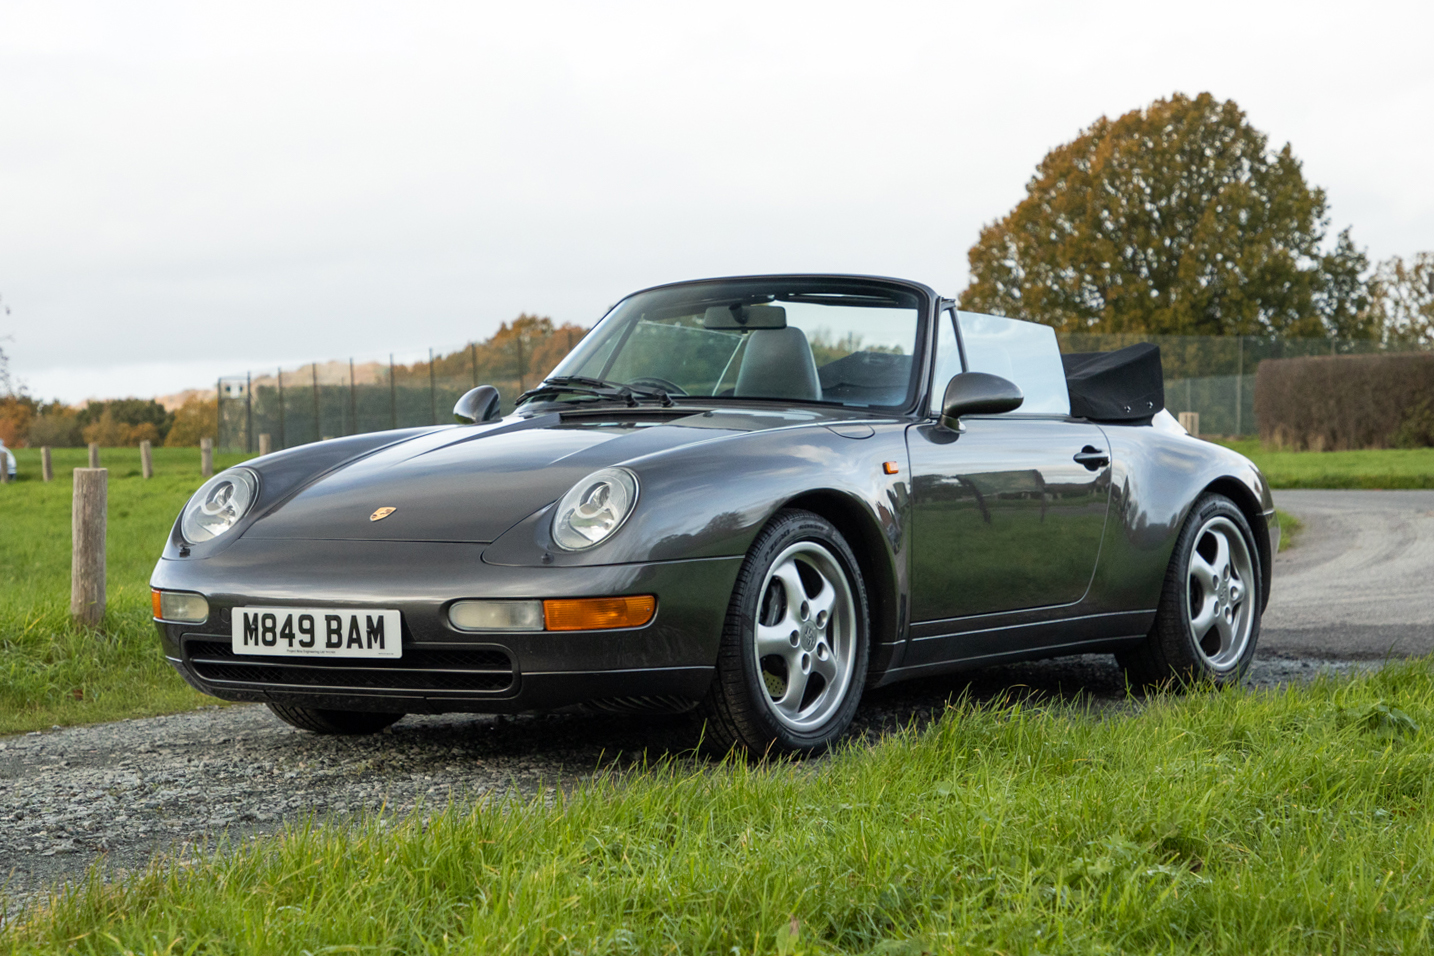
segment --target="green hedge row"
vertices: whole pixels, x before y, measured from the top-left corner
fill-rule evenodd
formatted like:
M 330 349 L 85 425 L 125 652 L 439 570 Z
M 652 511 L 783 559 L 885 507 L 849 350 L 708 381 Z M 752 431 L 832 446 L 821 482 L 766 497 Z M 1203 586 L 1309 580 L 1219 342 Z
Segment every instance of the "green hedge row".
M 1275 446 L 1306 450 L 1340 450 L 1395 447 L 1419 447 L 1434 444 L 1434 354 L 1426 353 L 1387 354 L 1307 357 L 1261 361 L 1255 379 L 1254 406 L 1262 440 Z

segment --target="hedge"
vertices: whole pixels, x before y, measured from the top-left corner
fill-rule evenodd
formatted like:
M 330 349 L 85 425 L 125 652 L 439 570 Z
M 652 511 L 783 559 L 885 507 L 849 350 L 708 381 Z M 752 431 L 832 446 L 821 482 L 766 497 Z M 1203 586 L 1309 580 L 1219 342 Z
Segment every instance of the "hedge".
M 1254 404 L 1261 440 L 1276 446 L 1305 450 L 1344 450 L 1427 444 L 1427 429 L 1423 425 L 1434 409 L 1434 352 L 1310 357 L 1265 360 L 1259 364 L 1255 379 Z

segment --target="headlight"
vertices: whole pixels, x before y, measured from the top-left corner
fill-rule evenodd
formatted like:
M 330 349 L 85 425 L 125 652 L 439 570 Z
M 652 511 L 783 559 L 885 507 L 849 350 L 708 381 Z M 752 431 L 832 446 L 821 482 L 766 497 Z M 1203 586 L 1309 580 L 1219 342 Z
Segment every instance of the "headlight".
M 554 540 L 562 549 L 574 551 L 592 547 L 617 531 L 634 508 L 638 493 L 636 476 L 625 468 L 604 468 L 582 479 L 560 500 L 555 513 L 553 531 Z
M 256 475 L 247 468 L 234 468 L 214 477 L 200 488 L 185 507 L 181 521 L 181 531 L 185 539 L 192 543 L 201 543 L 225 533 L 238 523 L 249 510 L 257 496 L 258 481 Z

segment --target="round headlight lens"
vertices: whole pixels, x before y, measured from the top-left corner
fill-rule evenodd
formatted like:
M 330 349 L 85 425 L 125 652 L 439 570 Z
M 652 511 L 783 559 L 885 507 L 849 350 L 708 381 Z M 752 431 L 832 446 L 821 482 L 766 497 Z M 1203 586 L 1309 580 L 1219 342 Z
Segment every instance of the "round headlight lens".
M 635 475 L 623 468 L 604 468 L 580 480 L 560 501 L 555 512 L 553 531 L 555 542 L 564 549 L 574 551 L 592 547 L 616 532 L 632 511 L 637 499 L 638 487 Z
M 242 519 L 257 497 L 257 478 L 252 471 L 244 468 L 233 468 L 214 477 L 200 488 L 185 507 L 181 522 L 181 531 L 185 539 L 192 543 L 200 543 L 224 534 Z

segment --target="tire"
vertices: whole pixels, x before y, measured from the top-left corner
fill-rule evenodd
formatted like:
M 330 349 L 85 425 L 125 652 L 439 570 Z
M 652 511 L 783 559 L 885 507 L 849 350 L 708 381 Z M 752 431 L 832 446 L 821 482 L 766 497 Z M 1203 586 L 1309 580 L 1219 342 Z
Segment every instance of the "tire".
M 267 708 L 281 720 L 298 729 L 325 735 L 361 735 L 377 733 L 405 716 L 399 713 L 381 713 L 320 709 L 269 703 Z
M 1223 495 L 1209 494 L 1198 500 L 1179 535 L 1165 579 L 1154 624 L 1142 644 L 1117 656 L 1132 684 L 1143 687 L 1208 683 L 1218 687 L 1239 683 L 1255 655 L 1263 606 L 1261 554 L 1247 520 L 1233 501 Z
M 727 611 L 714 680 L 700 708 L 706 722 L 704 744 L 716 754 L 740 748 L 757 755 L 809 754 L 824 751 L 849 728 L 866 680 L 869 650 L 869 613 L 866 592 L 853 551 L 835 527 L 816 514 L 784 509 L 760 532 L 743 562 Z

